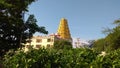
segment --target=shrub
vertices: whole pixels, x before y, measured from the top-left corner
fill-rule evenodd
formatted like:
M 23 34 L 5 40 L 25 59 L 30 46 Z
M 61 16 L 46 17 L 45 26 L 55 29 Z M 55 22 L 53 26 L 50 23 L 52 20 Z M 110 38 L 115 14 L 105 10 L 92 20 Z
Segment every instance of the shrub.
M 68 68 L 66 67 L 71 68 L 84 68 L 82 67 L 87 68 L 120 68 L 120 49 L 106 53 L 106 55 L 99 55 L 101 54 L 95 51 L 95 50 L 83 48 L 81 49 L 82 48 L 79 48 L 75 49 L 58 49 L 60 50 L 56 49 L 44 49 L 34 50 L 34 49 L 29 51 L 25 53 L 24 52 L 19 50 L 15 52 L 13 51 L 8 52 L 5 56 L 3 62 L 4 66 L 7 68 L 42 68 L 40 67 L 45 68 Z
M 70 42 L 66 40 L 57 40 L 56 42 L 55 40 L 54 47 L 56 49 L 71 49 L 72 47 L 72 46 L 71 42 Z

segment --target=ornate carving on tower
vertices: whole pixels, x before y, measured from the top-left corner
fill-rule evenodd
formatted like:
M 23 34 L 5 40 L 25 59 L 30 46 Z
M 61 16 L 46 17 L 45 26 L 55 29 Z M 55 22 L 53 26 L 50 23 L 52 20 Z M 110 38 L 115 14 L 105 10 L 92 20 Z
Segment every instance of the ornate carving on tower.
M 69 40 L 73 40 L 71 38 L 71 36 L 68 25 L 67 20 L 68 19 L 62 18 L 59 25 L 57 33 L 58 33 L 59 36 L 60 34 L 60 38 Z

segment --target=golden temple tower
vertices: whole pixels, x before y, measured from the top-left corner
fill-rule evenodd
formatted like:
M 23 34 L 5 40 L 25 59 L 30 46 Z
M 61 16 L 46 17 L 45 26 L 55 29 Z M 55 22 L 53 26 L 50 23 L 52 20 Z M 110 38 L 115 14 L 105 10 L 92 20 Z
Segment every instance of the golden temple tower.
M 71 37 L 71 36 L 68 25 L 67 20 L 68 19 L 62 18 L 59 25 L 58 29 L 57 34 L 60 35 L 60 38 L 68 40 L 72 40 Z

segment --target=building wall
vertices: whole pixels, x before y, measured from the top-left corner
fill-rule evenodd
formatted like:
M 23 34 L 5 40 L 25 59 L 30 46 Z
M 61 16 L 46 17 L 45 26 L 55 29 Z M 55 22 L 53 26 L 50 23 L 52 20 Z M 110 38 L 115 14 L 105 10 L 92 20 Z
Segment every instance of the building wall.
M 32 41 L 30 42 L 25 44 L 25 51 L 27 51 L 31 48 L 37 49 L 41 48 L 45 47 L 43 48 L 48 48 L 53 47 L 54 43 L 54 41 L 60 39 L 56 36 L 54 35 L 50 35 L 48 36 L 33 36 L 33 38 L 29 39 Z

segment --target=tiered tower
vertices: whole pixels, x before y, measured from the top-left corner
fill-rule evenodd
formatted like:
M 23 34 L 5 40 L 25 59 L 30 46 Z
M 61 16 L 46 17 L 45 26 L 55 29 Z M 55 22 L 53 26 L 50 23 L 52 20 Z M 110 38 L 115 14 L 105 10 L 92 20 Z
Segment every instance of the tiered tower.
M 67 20 L 64 18 L 62 18 L 59 25 L 57 33 L 58 33 L 59 36 L 60 34 L 60 38 L 68 40 L 72 40 L 71 37 L 71 36 L 68 25 Z

